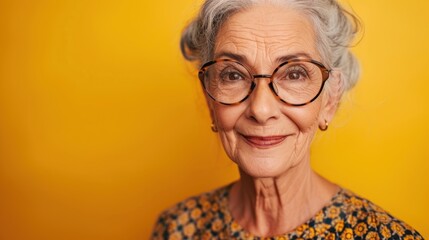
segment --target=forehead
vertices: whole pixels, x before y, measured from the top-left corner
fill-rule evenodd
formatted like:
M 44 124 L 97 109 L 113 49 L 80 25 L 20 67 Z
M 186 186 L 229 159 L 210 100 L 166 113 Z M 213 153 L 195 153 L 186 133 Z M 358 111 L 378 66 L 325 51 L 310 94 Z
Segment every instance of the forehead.
M 244 59 L 236 59 L 245 61 L 250 64 L 267 63 L 265 62 L 277 63 L 288 56 L 299 55 L 303 54 L 316 60 L 320 60 L 316 47 L 314 29 L 308 18 L 302 13 L 296 10 L 286 6 L 280 6 L 265 4 L 260 4 L 239 12 L 231 16 L 221 27 L 216 38 L 214 50 L 214 57 L 217 58 L 231 55 L 240 55 Z

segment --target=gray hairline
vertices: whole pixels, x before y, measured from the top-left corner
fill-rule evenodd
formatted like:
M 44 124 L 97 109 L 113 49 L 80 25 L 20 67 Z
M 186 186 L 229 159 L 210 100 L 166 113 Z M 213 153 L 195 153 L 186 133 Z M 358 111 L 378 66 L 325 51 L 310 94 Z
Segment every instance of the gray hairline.
M 209 40 L 210 42 L 206 56 L 204 59 L 204 62 L 208 61 L 213 60 L 214 54 L 214 47 L 218 32 L 219 32 L 223 24 L 228 21 L 229 18 L 236 14 L 244 11 L 261 3 L 254 0 L 245 1 L 238 1 L 238 3 L 243 4 L 234 9 L 231 9 L 223 13 L 226 17 L 222 18 L 220 22 L 216 22 L 213 26 L 213 28 L 210 27 L 208 32 L 211 32 Z M 316 47 L 318 52 L 321 56 L 322 61 L 329 69 L 332 64 L 328 57 L 325 55 L 326 50 L 321 50 L 324 49 L 324 45 L 321 43 L 323 34 L 321 32 L 321 28 L 319 23 L 311 13 L 311 11 L 305 8 L 300 8 L 288 2 L 284 2 L 277 0 L 269 0 L 265 2 L 273 4 L 277 4 L 283 7 L 287 6 L 299 11 L 309 20 L 313 27 L 313 29 L 316 39 Z M 218 2 L 221 4 L 222 0 Z M 232 0 L 228 2 L 233 2 Z M 211 20 L 211 18 L 208 19 Z

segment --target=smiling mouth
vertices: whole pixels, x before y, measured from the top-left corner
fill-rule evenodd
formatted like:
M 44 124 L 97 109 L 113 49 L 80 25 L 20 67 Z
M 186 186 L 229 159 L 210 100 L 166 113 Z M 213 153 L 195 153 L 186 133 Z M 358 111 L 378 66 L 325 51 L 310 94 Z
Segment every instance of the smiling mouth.
M 246 142 L 253 146 L 260 148 L 267 148 L 275 146 L 281 143 L 285 140 L 287 136 L 283 135 L 284 136 L 268 136 L 264 137 L 258 136 L 248 136 L 242 135 Z

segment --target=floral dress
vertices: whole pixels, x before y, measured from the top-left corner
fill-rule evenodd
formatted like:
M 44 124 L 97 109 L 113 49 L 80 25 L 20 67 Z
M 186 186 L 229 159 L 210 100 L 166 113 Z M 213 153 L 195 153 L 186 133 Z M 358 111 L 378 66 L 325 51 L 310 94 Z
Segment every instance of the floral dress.
M 286 240 L 291 239 L 406 239 L 424 239 L 421 235 L 410 226 L 399 220 L 369 201 L 360 197 L 345 189 L 341 189 L 331 200 L 330 204 L 321 209 L 315 216 L 291 232 L 279 236 L 267 237 L 257 237 L 243 229 L 232 217 L 228 209 L 228 195 L 232 184 L 225 187 L 197 196 L 188 199 L 163 212 L 156 222 L 152 236 L 154 240 L 163 239 L 167 240 L 184 239 L 280 239 Z

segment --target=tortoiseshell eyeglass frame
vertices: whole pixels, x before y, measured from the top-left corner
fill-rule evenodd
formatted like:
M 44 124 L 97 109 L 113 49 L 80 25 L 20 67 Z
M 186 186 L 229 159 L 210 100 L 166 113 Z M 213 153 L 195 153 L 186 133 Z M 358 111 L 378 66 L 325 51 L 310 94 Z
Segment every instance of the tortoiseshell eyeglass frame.
M 273 93 L 276 98 L 287 105 L 294 106 L 303 106 L 308 104 L 314 101 L 321 93 L 326 82 L 329 78 L 330 74 L 333 70 L 327 68 L 321 63 L 317 61 L 310 59 L 292 59 L 282 63 L 276 68 L 271 75 L 265 74 L 252 74 L 248 67 L 241 63 L 235 60 L 225 58 L 221 58 L 204 63 L 198 72 L 198 76 L 204 89 L 209 97 L 214 100 L 214 101 L 224 105 L 236 105 L 241 103 L 245 101 L 249 97 L 256 85 L 255 79 L 260 78 L 270 78 L 269 86 Z M 298 62 L 306 62 L 311 63 L 317 66 L 321 70 L 322 76 L 322 83 L 320 88 L 316 95 L 310 100 L 306 102 L 297 104 L 288 102 L 284 100 L 277 94 L 273 81 L 273 77 L 278 70 L 283 66 L 290 63 L 295 63 Z M 242 100 L 232 103 L 225 103 L 217 100 L 208 92 L 204 83 L 204 75 L 208 68 L 210 66 L 218 62 L 231 62 L 236 63 L 240 65 L 249 72 L 252 77 L 252 83 L 248 93 Z

